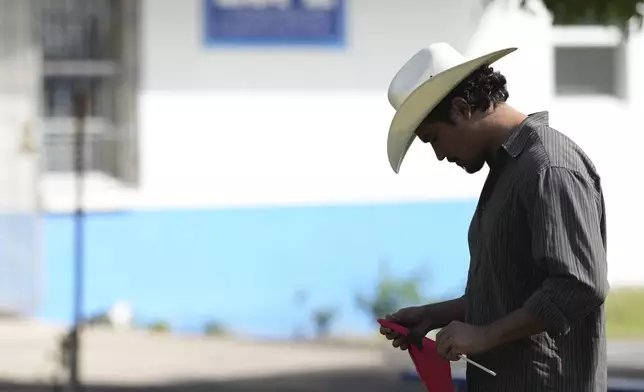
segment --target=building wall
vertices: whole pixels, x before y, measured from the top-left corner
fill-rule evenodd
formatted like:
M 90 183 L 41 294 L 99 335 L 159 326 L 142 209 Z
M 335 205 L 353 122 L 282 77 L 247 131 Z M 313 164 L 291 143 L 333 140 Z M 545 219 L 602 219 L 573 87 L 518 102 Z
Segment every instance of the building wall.
M 37 183 L 38 164 L 37 153 L 37 123 L 35 119 L 37 108 L 38 85 L 41 65 L 35 46 L 28 2 L 17 0 L 3 1 L 0 11 L 0 187 L 0 270 L 0 311 L 23 314 L 33 312 L 38 305 L 40 297 L 41 272 L 39 239 L 40 228 L 38 216 Z
M 143 44 L 143 64 L 141 106 L 142 144 L 150 147 L 143 152 L 142 174 L 143 188 L 156 196 L 145 196 L 146 203 L 194 205 L 271 204 L 376 200 L 425 197 L 430 188 L 417 185 L 421 172 L 410 169 L 403 181 L 391 174 L 383 154 L 388 123 L 393 113 L 384 95 L 390 78 L 408 57 L 430 40 L 447 40 L 464 52 L 475 28 L 480 6 L 469 0 L 454 1 L 448 6 L 438 2 L 413 1 L 399 7 L 390 7 L 386 1 L 362 2 L 348 1 L 346 47 L 302 49 L 210 48 L 204 46 L 200 25 L 202 0 L 191 0 L 179 9 L 170 1 L 144 1 Z M 463 14 L 468 15 L 454 32 L 453 21 Z M 167 51 L 167 44 L 178 49 Z
M 433 298 L 460 294 L 469 262 L 465 234 L 486 172 L 468 176 L 450 165 L 437 163 L 429 147 L 414 144 L 399 175 L 392 174 L 385 156 L 386 135 L 393 112 L 385 97 L 390 78 L 411 54 L 429 42 L 446 41 L 468 56 L 507 46 L 519 46 L 520 50 L 497 64 L 509 78 L 512 104 L 527 112 L 550 109 L 553 125 L 577 140 L 593 158 L 604 177 L 609 214 L 611 281 L 617 284 L 644 282 L 634 240 L 637 194 L 623 178 L 625 163 L 636 169 L 635 143 L 623 143 L 636 137 L 634 117 L 637 90 L 628 101 L 595 97 L 560 99 L 554 96 L 552 46 L 554 38 L 548 14 L 536 4 L 531 13 L 518 12 L 510 2 L 498 2 L 483 11 L 482 1 L 456 0 L 450 2 L 409 0 L 394 7 L 384 0 L 348 1 L 346 46 L 326 48 L 212 48 L 203 44 L 201 1 L 143 0 L 141 34 L 142 60 L 139 106 L 141 158 L 141 186 L 135 191 L 122 192 L 90 187 L 86 204 L 106 210 L 89 215 L 87 231 L 87 308 L 93 312 L 120 300 L 130 301 L 141 319 L 165 318 L 184 328 L 195 328 L 207 319 L 216 319 L 249 333 L 288 334 L 309 316 L 292 302 L 294 294 L 302 289 L 310 295 L 309 307 L 332 306 L 340 309 L 339 330 L 365 331 L 370 321 L 355 308 L 355 293 L 373 290 L 381 260 L 387 260 L 393 270 L 405 275 L 422 269 L 427 275 L 426 294 Z M 65 321 L 71 313 L 72 217 L 63 210 L 46 218 L 46 301 L 41 317 Z

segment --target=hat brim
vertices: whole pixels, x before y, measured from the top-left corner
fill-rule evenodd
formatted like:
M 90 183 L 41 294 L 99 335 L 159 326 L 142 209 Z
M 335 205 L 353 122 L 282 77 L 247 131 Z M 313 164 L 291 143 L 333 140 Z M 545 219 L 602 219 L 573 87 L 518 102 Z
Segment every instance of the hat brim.
M 425 118 L 443 98 L 447 96 L 456 86 L 473 72 L 482 66 L 491 64 L 516 50 L 518 48 L 506 48 L 465 62 L 436 75 L 419 86 L 408 96 L 395 113 L 390 126 L 387 142 L 387 151 L 390 164 L 395 173 L 398 173 L 403 160 L 416 136 L 415 132 L 417 128 Z

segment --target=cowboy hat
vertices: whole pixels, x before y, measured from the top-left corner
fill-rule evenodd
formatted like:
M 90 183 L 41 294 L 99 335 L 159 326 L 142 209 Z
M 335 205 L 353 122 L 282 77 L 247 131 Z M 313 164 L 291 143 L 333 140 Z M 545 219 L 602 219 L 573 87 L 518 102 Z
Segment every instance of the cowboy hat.
M 395 173 L 399 172 L 400 166 L 411 144 L 416 137 L 415 130 L 440 101 L 448 95 L 456 86 L 473 72 L 482 66 L 489 65 L 517 49 L 509 48 L 500 50 L 469 60 L 462 55 L 447 43 L 436 43 L 423 48 L 407 61 L 397 73 L 391 82 L 388 91 L 388 100 L 396 111 L 390 126 L 387 143 L 387 151 L 390 164 Z

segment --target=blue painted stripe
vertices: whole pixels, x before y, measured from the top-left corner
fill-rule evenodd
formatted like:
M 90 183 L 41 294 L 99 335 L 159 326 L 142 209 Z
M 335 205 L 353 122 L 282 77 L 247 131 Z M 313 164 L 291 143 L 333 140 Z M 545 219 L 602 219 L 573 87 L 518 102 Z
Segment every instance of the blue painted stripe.
M 280 338 L 290 335 L 296 326 L 309 325 L 311 309 L 316 306 L 333 306 L 340 312 L 335 329 L 342 332 L 359 333 L 373 331 L 373 321 L 355 307 L 355 293 L 373 291 L 377 278 L 379 262 L 386 259 L 399 276 L 420 272 L 427 276 L 426 293 L 433 298 L 460 294 L 464 286 L 469 258 L 466 242 L 466 233 L 475 205 L 472 201 L 372 205 L 319 206 L 173 211 L 140 211 L 112 214 L 88 214 L 86 226 L 86 307 L 89 313 L 100 310 L 121 299 L 130 301 L 142 322 L 161 318 L 184 330 L 198 329 L 209 319 L 215 319 L 242 333 Z M 70 214 L 48 215 L 45 222 L 45 300 L 39 315 L 45 319 L 66 322 L 71 319 L 71 285 L 73 253 L 73 220 Z M 305 290 L 309 296 L 309 307 L 297 308 L 292 298 L 297 290 Z

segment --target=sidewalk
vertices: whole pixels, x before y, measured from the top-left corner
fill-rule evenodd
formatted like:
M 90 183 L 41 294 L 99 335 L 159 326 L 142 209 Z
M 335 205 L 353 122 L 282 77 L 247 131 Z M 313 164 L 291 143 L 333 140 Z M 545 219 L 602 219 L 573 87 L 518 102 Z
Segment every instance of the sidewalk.
M 644 379 L 644 341 L 634 341 L 630 342 L 622 341 L 608 341 L 608 357 L 609 373 L 611 376 L 628 378 L 640 378 Z
M 117 332 L 97 329 L 87 331 L 83 336 L 82 369 L 84 381 L 96 384 L 136 385 L 170 383 L 187 380 L 227 382 L 311 373 L 338 372 L 354 372 L 395 373 L 409 368 L 411 364 L 408 355 L 383 344 L 359 347 L 354 345 L 344 346 L 316 343 L 258 342 L 223 339 L 150 334 L 144 331 Z M 49 382 L 55 363 L 52 359 L 58 334 L 63 330 L 28 322 L 0 322 L 0 379 L 4 381 L 37 382 Z M 635 377 L 644 379 L 644 342 L 611 342 L 608 347 L 610 377 Z M 463 365 L 459 362 L 454 364 L 454 376 L 463 372 Z

